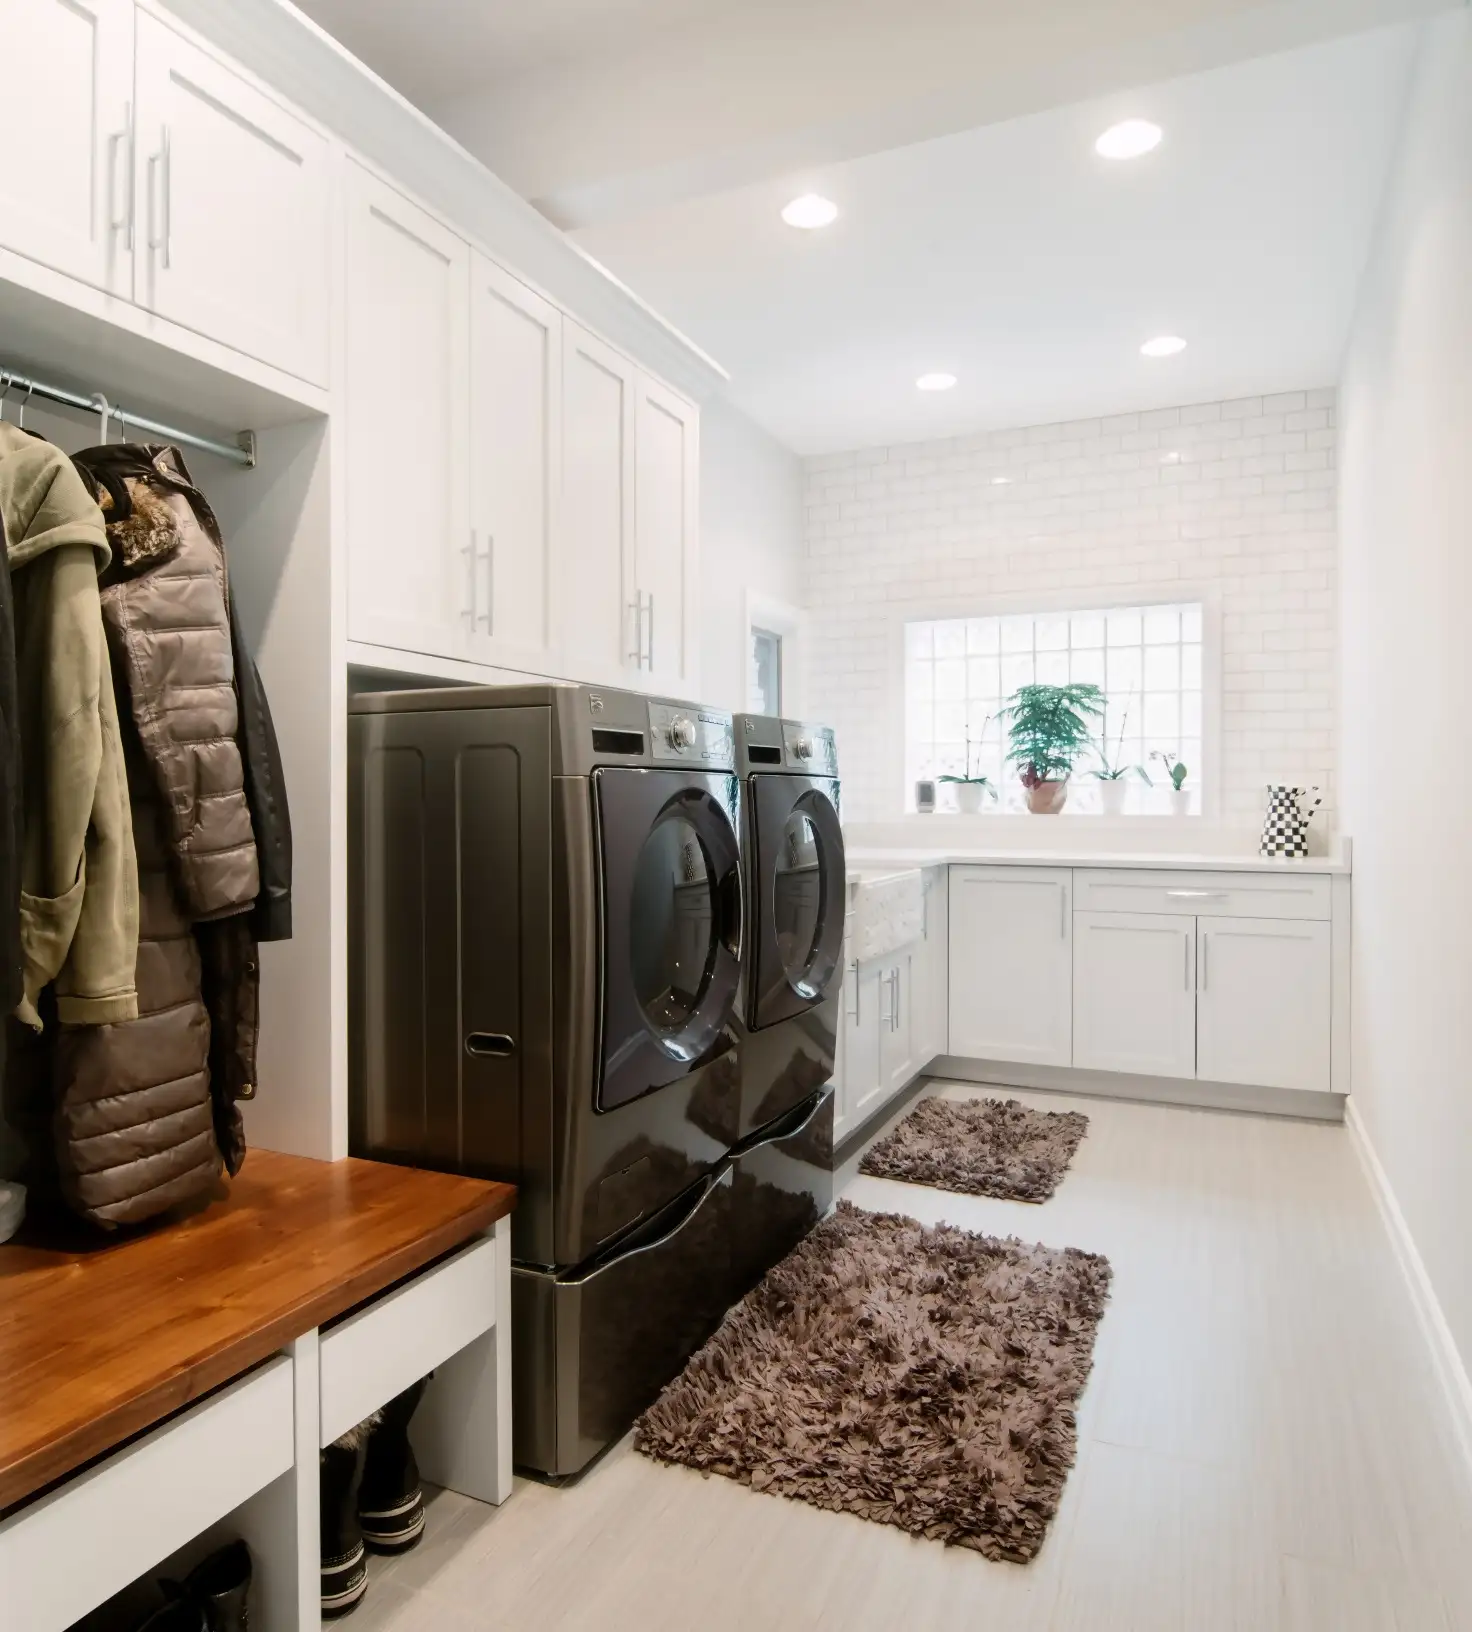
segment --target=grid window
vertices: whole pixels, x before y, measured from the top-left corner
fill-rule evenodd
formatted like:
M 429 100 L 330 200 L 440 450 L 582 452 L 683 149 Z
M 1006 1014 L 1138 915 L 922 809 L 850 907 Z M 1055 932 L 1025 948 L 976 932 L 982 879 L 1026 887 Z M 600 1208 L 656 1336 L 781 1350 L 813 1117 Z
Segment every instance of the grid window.
M 1012 693 L 1025 684 L 1087 682 L 1100 686 L 1106 697 L 1105 714 L 1090 752 L 1075 765 L 1067 809 L 1077 814 L 1101 810 L 1097 780 L 1086 774 L 1103 766 L 1145 766 L 1153 782 L 1150 787 L 1131 774 L 1126 811 L 1168 814 L 1170 783 L 1155 752 L 1169 753 L 1185 761 L 1199 811 L 1203 786 L 1202 605 L 1190 603 L 1038 614 L 912 622 L 905 625 L 905 742 L 907 806 L 913 808 L 914 781 L 948 775 L 987 776 L 997 788 L 1003 810 L 1026 809 L 1017 767 L 1005 763 L 1006 735 L 1002 712 Z

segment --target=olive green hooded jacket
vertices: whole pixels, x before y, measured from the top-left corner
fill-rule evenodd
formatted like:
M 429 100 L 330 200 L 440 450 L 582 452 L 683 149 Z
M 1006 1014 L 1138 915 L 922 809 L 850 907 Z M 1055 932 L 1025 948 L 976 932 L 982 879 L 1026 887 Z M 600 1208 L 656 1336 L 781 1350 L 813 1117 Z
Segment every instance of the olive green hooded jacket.
M 111 558 L 100 510 L 64 452 L 12 425 L 0 422 L 0 498 L 14 602 L 23 795 L 21 863 L 21 936 L 25 990 L 15 1012 L 27 1025 L 41 1029 L 35 1000 L 46 985 L 55 982 L 59 1019 L 66 1024 L 103 1024 L 137 1018 L 138 880 L 126 776 L 97 579 Z

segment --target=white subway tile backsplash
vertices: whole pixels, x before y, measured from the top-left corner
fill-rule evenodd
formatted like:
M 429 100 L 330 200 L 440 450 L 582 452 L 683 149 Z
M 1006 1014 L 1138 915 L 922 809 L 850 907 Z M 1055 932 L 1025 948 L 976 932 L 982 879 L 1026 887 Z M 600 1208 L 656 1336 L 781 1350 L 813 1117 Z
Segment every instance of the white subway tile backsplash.
M 893 633 L 896 615 L 933 616 L 952 605 L 1034 609 L 1059 596 L 1077 605 L 1162 591 L 1206 594 L 1220 609 L 1220 805 L 1225 819 L 1252 820 L 1261 812 L 1264 779 L 1290 774 L 1321 785 L 1333 799 L 1336 692 L 1335 392 L 1317 389 L 971 435 L 932 443 L 823 456 L 806 463 L 806 597 L 811 619 L 808 709 L 840 731 L 846 815 L 855 820 L 882 820 L 898 814 L 903 799 L 894 752 L 900 705 Z

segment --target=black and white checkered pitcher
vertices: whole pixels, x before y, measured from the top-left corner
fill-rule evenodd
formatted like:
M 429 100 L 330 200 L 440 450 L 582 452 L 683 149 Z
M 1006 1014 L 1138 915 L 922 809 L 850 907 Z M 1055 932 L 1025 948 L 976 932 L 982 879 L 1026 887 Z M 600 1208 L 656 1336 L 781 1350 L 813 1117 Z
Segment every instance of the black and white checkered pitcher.
M 1264 857 L 1305 857 L 1308 853 L 1308 827 L 1313 814 L 1324 801 L 1319 787 L 1297 787 L 1271 784 L 1267 786 L 1267 807 L 1260 845 L 1260 854 Z M 1311 796 L 1313 801 L 1306 806 L 1303 802 Z

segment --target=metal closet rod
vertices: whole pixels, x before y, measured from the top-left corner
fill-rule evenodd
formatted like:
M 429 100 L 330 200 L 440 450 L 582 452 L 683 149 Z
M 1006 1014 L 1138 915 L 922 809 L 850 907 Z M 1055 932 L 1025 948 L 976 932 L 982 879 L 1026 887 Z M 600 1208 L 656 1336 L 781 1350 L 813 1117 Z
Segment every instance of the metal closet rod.
M 112 404 L 100 393 L 87 396 L 0 368 L 0 416 L 6 400 L 12 393 L 20 393 L 21 408 L 34 396 L 62 406 L 98 415 L 105 432 L 107 421 L 116 421 L 120 429 L 128 428 L 146 433 L 163 441 L 206 452 L 246 468 L 255 468 L 257 461 L 255 432 L 241 431 L 233 444 L 204 437 L 123 410 Z

